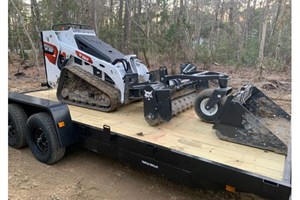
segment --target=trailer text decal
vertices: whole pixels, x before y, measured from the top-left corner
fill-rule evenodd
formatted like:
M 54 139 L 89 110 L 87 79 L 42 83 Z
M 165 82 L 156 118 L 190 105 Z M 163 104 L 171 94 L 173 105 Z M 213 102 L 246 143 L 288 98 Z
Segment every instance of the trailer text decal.
M 142 160 L 142 162 L 141 160 L 142 164 L 147 165 L 156 169 L 160 168 L 158 167 L 159 166 L 152 163 Z

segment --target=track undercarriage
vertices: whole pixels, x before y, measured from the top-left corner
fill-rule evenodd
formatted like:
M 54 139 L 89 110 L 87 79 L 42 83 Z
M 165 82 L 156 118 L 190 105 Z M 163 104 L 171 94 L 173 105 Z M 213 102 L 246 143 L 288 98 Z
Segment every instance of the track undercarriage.
M 120 97 L 119 90 L 110 84 L 93 75 L 77 66 L 66 66 L 62 71 L 57 90 L 57 96 L 58 100 L 65 103 L 83 107 L 91 109 L 99 110 L 105 112 L 110 112 L 116 110 L 120 102 Z

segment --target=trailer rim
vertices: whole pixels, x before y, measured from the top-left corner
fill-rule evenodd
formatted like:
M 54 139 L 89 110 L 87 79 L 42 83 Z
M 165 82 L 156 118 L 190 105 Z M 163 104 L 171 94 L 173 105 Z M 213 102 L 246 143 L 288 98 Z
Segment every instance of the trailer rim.
M 27 115 L 25 112 L 19 105 L 15 104 L 9 104 L 8 109 L 8 145 L 12 147 L 18 149 L 25 147 L 27 145 L 26 136 L 27 133 L 26 128 Z
M 17 134 L 16 125 L 14 121 L 9 117 L 8 120 L 8 133 L 9 141 L 11 141 L 16 142 L 17 140 Z
M 35 128 L 32 132 L 32 134 L 30 136 L 34 144 L 34 145 L 39 152 L 43 154 L 46 154 L 48 151 L 48 141 L 44 134 L 44 131 L 39 127 L 40 128 Z

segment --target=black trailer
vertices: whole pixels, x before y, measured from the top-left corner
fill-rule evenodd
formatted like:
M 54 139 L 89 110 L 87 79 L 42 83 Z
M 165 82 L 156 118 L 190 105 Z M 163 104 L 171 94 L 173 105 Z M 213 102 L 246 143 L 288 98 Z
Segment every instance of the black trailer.
M 43 163 L 52 164 L 62 159 L 65 152 L 65 148 L 73 144 L 77 143 L 87 149 L 113 158 L 154 174 L 161 175 L 173 181 L 195 187 L 227 190 L 232 192 L 237 191 L 252 193 L 271 199 L 289 199 L 291 194 L 291 154 L 289 145 L 287 156 L 251 147 L 219 140 L 211 124 L 201 122 L 194 111 L 190 109 L 168 122 L 156 127 L 149 126 L 143 117 L 143 107 L 142 102 L 137 102 L 121 108 L 116 112 L 108 113 L 62 104 L 57 101 L 55 89 L 47 90 L 31 92 L 25 94 L 17 93 L 9 93 L 9 119 L 8 123 L 9 129 L 9 145 L 15 148 L 20 148 L 28 145 L 35 157 Z

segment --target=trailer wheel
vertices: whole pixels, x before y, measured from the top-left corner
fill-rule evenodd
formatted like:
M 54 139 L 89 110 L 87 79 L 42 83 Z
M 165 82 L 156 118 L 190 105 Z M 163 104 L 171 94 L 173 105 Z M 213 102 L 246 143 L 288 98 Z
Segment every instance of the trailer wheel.
M 214 89 L 207 89 L 202 91 L 201 91 L 197 97 L 196 98 L 194 104 L 194 108 L 196 113 L 200 119 L 206 122 L 210 123 L 214 123 L 220 114 L 221 110 L 221 108 L 225 102 L 226 101 L 226 97 L 224 97 L 212 108 L 208 110 L 207 111 L 206 106 L 209 100 L 213 93 Z
M 54 123 L 51 117 L 48 113 L 42 113 L 38 113 L 33 115 L 28 119 L 27 124 L 27 128 L 28 132 L 27 137 L 28 144 L 32 152 L 36 159 L 44 163 L 48 164 L 52 164 L 60 160 L 64 156 L 65 152 L 65 148 L 60 147 L 58 138 L 57 133 L 54 126 Z
M 24 110 L 19 105 L 15 104 L 9 104 L 8 107 L 8 143 L 11 147 L 19 149 L 26 146 L 27 145 L 26 136 L 26 122 L 28 117 L 27 116 Z

